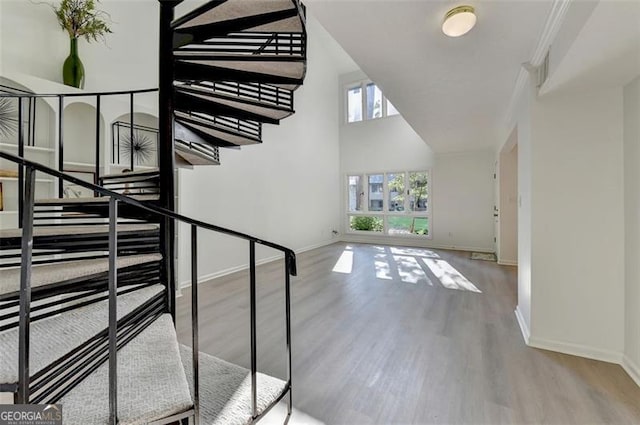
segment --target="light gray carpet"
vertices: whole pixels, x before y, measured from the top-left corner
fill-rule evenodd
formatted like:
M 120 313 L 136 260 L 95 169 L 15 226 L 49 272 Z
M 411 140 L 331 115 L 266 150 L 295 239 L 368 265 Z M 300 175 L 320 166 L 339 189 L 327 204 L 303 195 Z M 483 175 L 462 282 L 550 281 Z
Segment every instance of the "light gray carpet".
M 30 370 L 32 375 L 37 372 L 90 338 L 108 327 L 108 300 L 99 302 L 38 321 L 31 324 L 30 353 Z M 18 329 L 14 328 L 0 333 L 0 383 L 13 383 L 18 381 Z M 118 296 L 118 317 L 120 318 L 132 311 L 150 298 L 164 290 L 163 285 L 156 285 Z
M 104 234 L 109 232 L 109 225 L 79 225 L 77 226 L 44 226 L 34 227 L 34 237 L 41 236 L 50 236 L 88 234 Z M 156 230 L 160 227 L 156 224 L 118 224 L 118 232 L 139 232 Z M 13 238 L 22 236 L 22 229 L 0 229 L 0 238 Z
M 225 2 L 177 27 L 183 29 L 206 24 L 226 21 L 238 18 L 263 14 L 292 9 L 295 6 L 292 0 L 234 0 Z M 272 32 L 279 31 L 275 28 Z
M 177 339 L 170 315 L 165 314 L 157 320 L 118 352 L 118 410 L 117 415 L 119 425 L 130 425 L 145 424 L 186 410 L 193 407 L 186 377 L 181 363 Z M 106 363 L 61 399 L 65 425 L 98 425 L 107 424 L 109 411 L 108 396 L 108 364 Z
M 200 385 L 200 425 L 243 425 L 251 422 L 251 376 L 249 370 L 201 352 L 199 357 Z M 286 385 L 284 381 L 258 372 L 257 379 L 257 404 L 259 413 L 263 412 L 280 394 Z M 190 347 L 180 345 L 180 352 L 189 384 L 189 389 L 193 388 L 192 359 L 192 352 Z
M 109 270 L 109 261 L 107 257 L 101 259 L 72 261 L 57 263 L 32 266 L 31 286 L 32 288 L 92 275 L 105 272 Z M 20 279 L 20 267 L 5 269 L 0 269 L 0 294 L 6 294 L 19 291 Z M 119 257 L 117 260 L 117 267 L 122 268 L 162 260 L 161 254 L 146 254 L 133 256 Z

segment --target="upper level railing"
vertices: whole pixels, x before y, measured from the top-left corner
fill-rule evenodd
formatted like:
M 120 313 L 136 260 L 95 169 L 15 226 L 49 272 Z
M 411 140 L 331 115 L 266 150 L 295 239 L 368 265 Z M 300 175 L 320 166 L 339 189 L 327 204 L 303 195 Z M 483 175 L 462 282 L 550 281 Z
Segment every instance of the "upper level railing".
M 31 93 L 24 90 L 0 84 L 0 100 L 13 99 L 17 102 L 17 153 L 19 157 L 25 157 L 25 146 L 35 147 L 37 104 L 36 100 L 41 99 L 53 100 L 57 105 L 57 166 L 59 171 L 65 171 L 65 140 L 64 135 L 65 99 L 88 99 L 95 102 L 95 132 L 93 136 L 95 145 L 94 172 L 93 184 L 98 184 L 100 180 L 102 161 L 102 152 L 100 145 L 102 137 L 100 124 L 102 115 L 102 100 L 107 97 L 127 96 L 129 104 L 129 136 L 132 141 L 135 136 L 135 99 L 138 95 L 157 92 L 157 88 L 140 89 L 136 90 L 117 91 L 64 93 Z M 18 166 L 18 210 L 20 218 L 23 203 L 24 185 L 24 173 L 23 166 Z M 64 193 L 62 179 L 58 179 L 57 189 L 57 196 L 62 198 Z M 25 110 L 27 117 L 27 128 L 25 128 Z M 90 135 L 85 135 L 90 139 Z M 130 166 L 135 167 L 135 163 Z
M 263 240 L 256 237 L 184 216 L 157 206 L 138 201 L 127 196 L 81 180 L 72 176 L 12 154 L 0 151 L 0 157 L 25 168 L 25 185 L 24 206 L 21 219 L 23 226 L 21 243 L 22 255 L 20 281 L 19 320 L 19 344 L 17 403 L 28 404 L 30 400 L 29 352 L 31 301 L 31 272 L 32 266 L 34 223 L 34 212 L 36 172 L 40 172 L 62 180 L 70 182 L 109 198 L 109 319 L 108 340 L 109 390 L 110 422 L 114 424 L 117 417 L 117 340 L 118 326 L 116 310 L 117 297 L 118 209 L 120 203 L 139 208 L 169 220 L 180 222 L 191 226 L 191 286 L 192 336 L 194 389 L 194 409 L 197 415 L 199 407 L 199 389 L 198 289 L 198 233 L 200 229 L 211 231 L 244 240 L 249 242 L 251 360 L 251 405 L 254 419 L 259 417 L 257 409 L 257 324 L 256 291 L 256 245 L 262 245 L 282 252 L 285 260 L 285 301 L 287 382 L 280 395 L 281 399 L 291 388 L 291 369 L 290 277 L 297 274 L 295 251 L 281 245 Z M 176 290 L 170 287 L 170 291 Z

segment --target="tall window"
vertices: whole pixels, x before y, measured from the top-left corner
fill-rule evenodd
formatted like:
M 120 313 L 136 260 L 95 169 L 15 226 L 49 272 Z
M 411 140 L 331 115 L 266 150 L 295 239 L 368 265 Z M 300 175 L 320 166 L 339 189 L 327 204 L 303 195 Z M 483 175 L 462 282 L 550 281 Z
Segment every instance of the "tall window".
M 431 232 L 430 178 L 429 171 L 413 171 L 409 172 L 399 172 L 377 173 L 347 176 L 347 202 L 348 232 L 371 232 L 393 236 L 424 237 L 430 237 Z M 367 183 L 364 188 L 363 182 Z
M 359 122 L 365 120 L 370 120 L 399 114 L 396 108 L 386 99 L 378 86 L 370 81 L 364 81 L 346 87 L 347 109 L 347 123 Z

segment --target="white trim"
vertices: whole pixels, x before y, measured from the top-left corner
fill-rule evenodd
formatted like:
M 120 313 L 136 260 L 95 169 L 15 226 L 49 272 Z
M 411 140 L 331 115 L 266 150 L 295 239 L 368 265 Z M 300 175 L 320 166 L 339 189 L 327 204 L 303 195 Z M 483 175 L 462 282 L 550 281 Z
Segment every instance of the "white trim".
M 562 353 L 611 363 L 622 364 L 623 360 L 623 353 L 612 351 L 584 345 L 546 339 L 531 336 L 529 339 L 528 345 L 535 348 L 543 349 Z
M 546 21 L 545 26 L 540 36 L 537 44 L 529 61 L 520 68 L 516 81 L 515 86 L 506 111 L 505 118 L 506 125 L 511 126 L 512 121 L 516 112 L 517 105 L 527 86 L 528 76 L 529 72 L 527 69 L 534 69 L 538 67 L 543 63 L 547 53 L 565 19 L 567 11 L 572 0 L 554 0 L 552 7 Z
M 621 364 L 623 368 L 635 382 L 640 388 L 640 366 L 634 363 L 629 357 L 625 355 L 623 359 Z
M 247 263 L 204 275 L 198 277 L 198 284 L 212 280 L 221 277 L 245 270 L 249 269 L 249 264 Z M 336 238 L 335 239 L 327 240 L 295 250 L 296 254 L 302 253 L 338 242 L 340 240 Z M 256 261 L 256 266 L 263 265 L 283 258 L 282 254 L 261 259 Z M 179 288 L 177 292 L 181 295 L 181 289 L 188 288 L 191 286 L 191 279 L 179 283 Z
M 529 345 L 530 337 L 530 331 L 526 322 L 519 308 L 519 306 L 517 306 L 514 312 L 522 334 L 524 340 L 527 345 Z
M 517 266 L 518 264 L 517 259 L 516 261 L 510 260 L 500 260 L 500 258 L 497 262 L 497 264 L 507 266 Z

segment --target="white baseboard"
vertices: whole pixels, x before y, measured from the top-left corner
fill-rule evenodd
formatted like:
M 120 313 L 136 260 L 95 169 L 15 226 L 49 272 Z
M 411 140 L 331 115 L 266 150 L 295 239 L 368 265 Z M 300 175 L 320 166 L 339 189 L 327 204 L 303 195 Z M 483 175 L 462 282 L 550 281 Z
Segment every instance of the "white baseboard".
M 496 262 L 500 265 L 511 266 L 517 266 L 518 264 L 518 262 L 517 261 L 505 260 L 500 260 L 500 259 Z
M 198 284 L 238 272 L 249 269 L 249 264 L 245 263 L 240 265 L 221 270 L 216 272 L 198 276 Z M 327 240 L 295 250 L 296 254 L 302 253 L 338 242 L 338 239 L 330 239 L 332 240 Z M 283 258 L 283 254 L 276 255 L 255 261 L 257 266 L 263 265 Z M 191 286 L 191 280 L 180 282 L 178 292 L 183 288 L 187 288 Z
M 552 340 L 530 336 L 529 339 L 528 345 L 535 348 L 543 349 L 562 353 L 610 363 L 622 364 L 623 360 L 623 353 L 582 345 Z
M 530 335 L 530 331 L 518 305 L 515 310 L 515 314 L 524 340 L 527 345 L 529 345 Z
M 640 388 L 640 366 L 632 361 L 629 357 L 625 355 L 622 362 L 622 366 L 623 368 L 635 382 Z

